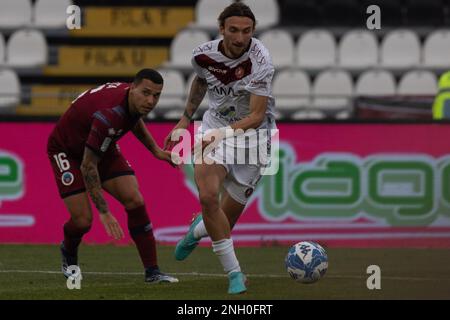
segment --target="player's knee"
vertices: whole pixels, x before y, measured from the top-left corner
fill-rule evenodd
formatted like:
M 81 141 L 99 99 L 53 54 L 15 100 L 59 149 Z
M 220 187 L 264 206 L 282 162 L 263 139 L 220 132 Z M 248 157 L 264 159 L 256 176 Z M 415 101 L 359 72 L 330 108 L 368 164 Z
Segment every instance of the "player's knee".
M 217 193 L 209 191 L 204 191 L 206 192 L 200 192 L 199 196 L 200 202 L 202 207 L 206 209 L 206 211 L 213 210 L 215 208 L 219 206 L 218 196 Z
M 92 225 L 92 217 L 79 217 L 75 219 L 72 218 L 72 219 L 74 223 L 79 229 L 83 229 L 87 233 L 90 229 Z
M 124 199 L 123 199 L 122 203 L 126 209 L 134 209 L 144 205 L 144 200 L 141 194 L 140 193 L 136 193 L 134 194 L 129 196 Z

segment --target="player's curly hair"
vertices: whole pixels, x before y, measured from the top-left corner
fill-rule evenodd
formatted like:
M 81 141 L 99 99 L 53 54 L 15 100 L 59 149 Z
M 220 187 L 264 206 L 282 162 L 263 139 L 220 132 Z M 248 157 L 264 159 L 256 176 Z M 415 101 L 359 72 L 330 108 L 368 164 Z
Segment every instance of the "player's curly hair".
M 142 81 L 144 79 L 150 80 L 151 81 L 156 84 L 163 84 L 163 78 L 161 74 L 157 71 L 153 69 L 146 68 L 139 71 L 135 76 L 133 81 L 135 85 L 139 85 Z
M 235 16 L 246 17 L 250 18 L 253 22 L 253 26 L 254 28 L 256 24 L 256 20 L 254 15 L 250 7 L 245 4 L 241 2 L 234 2 L 223 10 L 221 14 L 219 15 L 218 20 L 220 26 L 223 27 L 225 24 L 225 20 L 230 17 Z

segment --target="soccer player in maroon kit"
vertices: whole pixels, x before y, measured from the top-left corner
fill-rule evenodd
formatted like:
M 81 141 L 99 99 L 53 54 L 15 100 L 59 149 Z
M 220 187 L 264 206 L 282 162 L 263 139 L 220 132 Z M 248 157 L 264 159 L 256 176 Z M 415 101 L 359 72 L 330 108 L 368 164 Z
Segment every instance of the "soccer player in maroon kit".
M 124 206 L 128 216 L 128 227 L 130 234 L 136 245 L 145 270 L 145 281 L 153 283 L 166 282 L 178 282 L 178 279 L 161 272 L 158 267 L 155 241 L 150 220 L 132 168 L 122 154 L 116 142 L 130 130 L 155 157 L 176 166 L 171 159 L 171 153 L 163 150 L 158 146 L 145 126 L 142 117 L 147 115 L 156 106 L 163 88 L 163 79 L 157 71 L 150 69 L 143 69 L 137 73 L 132 83 L 107 83 L 97 88 L 86 91 L 73 101 L 70 107 L 61 117 L 48 139 L 47 153 L 52 166 L 59 192 L 71 217 L 64 225 L 64 239 L 61 244 L 62 270 L 66 278 L 71 275 L 67 269 L 71 265 L 78 265 L 78 248 L 83 236 L 90 230 L 93 217 L 88 197 L 88 193 L 99 212 L 100 219 L 108 234 L 115 239 L 122 239 L 123 232 L 119 224 L 110 211 L 102 193 L 102 188 L 114 197 Z

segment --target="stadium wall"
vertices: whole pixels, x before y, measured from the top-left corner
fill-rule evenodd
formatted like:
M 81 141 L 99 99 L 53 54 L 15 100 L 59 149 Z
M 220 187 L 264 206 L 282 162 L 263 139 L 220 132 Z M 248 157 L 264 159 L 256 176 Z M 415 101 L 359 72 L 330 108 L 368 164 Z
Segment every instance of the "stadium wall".
M 387 124 L 371 123 L 281 123 L 280 128 L 280 169 L 276 175 L 264 177 L 250 199 L 249 206 L 233 232 L 236 245 L 261 245 L 286 244 L 304 240 L 316 240 L 327 246 L 348 247 L 450 247 L 450 148 L 446 137 L 450 136 L 450 126 L 436 123 L 395 123 Z M 58 243 L 62 238 L 62 226 L 68 215 L 58 194 L 46 152 L 47 137 L 55 124 L 44 122 L 2 122 L 0 126 L 0 208 L 0 243 Z M 200 210 L 194 185 L 192 166 L 187 166 L 177 170 L 154 158 L 131 134 L 120 140 L 121 150 L 134 168 L 151 217 L 157 239 L 163 243 L 174 244 L 185 231 L 193 213 Z M 109 243 L 109 240 L 95 213 L 93 230 L 84 238 L 89 243 Z M 173 123 L 152 123 L 147 125 L 160 145 L 172 127 Z M 107 196 L 111 204 L 111 210 L 117 217 L 122 226 L 126 229 L 126 214 L 119 204 Z M 132 242 L 128 236 L 120 244 Z

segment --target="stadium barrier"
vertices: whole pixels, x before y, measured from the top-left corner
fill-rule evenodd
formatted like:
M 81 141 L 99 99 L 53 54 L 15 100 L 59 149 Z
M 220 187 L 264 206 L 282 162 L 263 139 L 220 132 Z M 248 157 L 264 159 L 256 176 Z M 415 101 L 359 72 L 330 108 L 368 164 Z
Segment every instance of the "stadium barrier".
M 450 134 L 449 124 L 429 123 L 363 123 L 280 123 L 280 169 L 276 175 L 263 177 L 249 201 L 248 207 L 233 232 L 236 245 L 263 245 L 296 242 L 302 240 L 316 240 L 328 246 L 383 247 L 450 247 L 450 152 L 445 138 Z M 0 243 L 58 243 L 62 236 L 62 226 L 68 215 L 58 194 L 46 151 L 47 138 L 55 124 L 49 123 L 2 122 L 0 126 L 0 135 L 7 138 L 0 141 Z M 122 151 L 136 172 L 142 193 L 146 201 L 157 239 L 164 243 L 174 244 L 186 230 L 193 213 L 200 210 L 191 165 L 178 170 L 156 159 L 130 134 L 119 142 Z M 84 239 L 89 243 L 105 243 L 110 242 L 95 213 L 93 229 Z M 169 123 L 149 123 L 148 127 L 160 145 L 174 124 Z M 117 202 L 107 196 L 112 211 L 126 229 L 126 214 Z M 128 235 L 121 243 L 130 243 Z
M 424 120 L 432 120 L 432 106 L 435 96 L 401 95 L 399 96 L 369 97 L 357 97 L 354 101 L 354 113 L 356 118 L 361 119 L 383 119 L 387 120 L 398 119 L 409 120 L 411 121 L 415 119 Z

